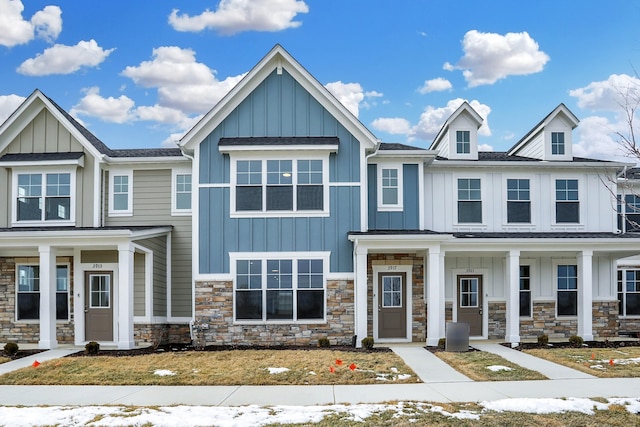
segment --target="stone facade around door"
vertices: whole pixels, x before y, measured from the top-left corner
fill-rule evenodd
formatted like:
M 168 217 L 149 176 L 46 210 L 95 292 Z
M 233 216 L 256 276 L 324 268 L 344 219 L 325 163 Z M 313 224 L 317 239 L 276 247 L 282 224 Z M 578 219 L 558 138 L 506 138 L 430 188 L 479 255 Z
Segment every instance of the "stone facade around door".
M 373 338 L 373 312 L 375 305 L 373 297 L 373 266 L 399 265 L 412 266 L 411 274 L 412 284 L 412 298 L 411 329 L 412 333 L 411 342 L 426 342 L 426 309 L 424 297 L 424 259 L 414 254 L 369 254 L 367 258 L 367 334 Z

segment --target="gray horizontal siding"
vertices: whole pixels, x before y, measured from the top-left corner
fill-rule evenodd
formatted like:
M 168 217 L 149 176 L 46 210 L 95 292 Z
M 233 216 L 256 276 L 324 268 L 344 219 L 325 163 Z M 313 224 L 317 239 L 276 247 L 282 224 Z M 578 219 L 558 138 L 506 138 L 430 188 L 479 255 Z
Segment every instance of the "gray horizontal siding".
M 192 255 L 191 216 L 171 216 L 171 169 L 160 169 L 158 170 L 133 170 L 133 216 L 127 217 L 106 217 L 106 225 L 172 225 L 171 256 L 171 317 L 192 317 Z

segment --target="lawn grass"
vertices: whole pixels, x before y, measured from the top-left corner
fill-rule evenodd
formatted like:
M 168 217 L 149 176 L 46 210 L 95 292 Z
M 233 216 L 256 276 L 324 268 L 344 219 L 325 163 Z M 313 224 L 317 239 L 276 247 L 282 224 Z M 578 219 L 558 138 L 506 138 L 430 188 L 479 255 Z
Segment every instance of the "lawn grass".
M 399 383 L 415 383 L 420 380 L 398 356 L 391 352 L 356 352 L 324 350 L 230 350 L 226 351 L 200 352 L 190 351 L 119 357 L 102 356 L 82 357 L 69 357 L 45 362 L 36 368 L 28 367 L 0 376 L 0 384 L 9 385 L 228 385 L 271 385 L 376 384 L 388 382 Z M 270 373 L 269 368 L 285 368 L 289 370 L 279 373 Z
M 10 361 L 12 359 L 2 356 L 0 356 L 0 364 L 5 363 Z
M 526 353 L 578 370 L 582 371 L 601 378 L 633 378 L 640 377 L 640 347 L 634 346 L 629 347 L 611 348 L 574 348 L 536 349 L 524 350 Z
M 435 355 L 457 370 L 471 379 L 477 381 L 509 381 L 536 380 L 546 379 L 548 378 L 538 372 L 527 369 L 508 361 L 500 356 L 487 352 L 481 351 L 459 352 L 442 352 L 435 352 Z M 510 369 L 500 369 L 500 367 L 505 367 Z M 496 366 L 496 370 L 489 369 Z

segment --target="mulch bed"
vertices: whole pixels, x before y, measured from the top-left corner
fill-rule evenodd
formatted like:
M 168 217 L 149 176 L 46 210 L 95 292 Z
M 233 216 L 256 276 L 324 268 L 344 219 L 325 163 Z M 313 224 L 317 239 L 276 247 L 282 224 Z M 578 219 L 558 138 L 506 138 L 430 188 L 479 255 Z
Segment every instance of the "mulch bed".
M 28 350 L 19 350 L 15 355 L 11 356 L 8 355 L 3 352 L 0 354 L 4 357 L 11 358 L 9 359 L 14 360 L 33 355 L 34 355 L 42 352 L 46 350 L 36 349 L 32 349 Z
M 94 355 L 99 356 L 121 357 L 128 356 L 134 356 L 174 352 L 209 352 L 235 350 L 297 350 L 320 351 L 340 351 L 351 352 L 374 353 L 382 353 L 391 352 L 392 350 L 386 347 L 374 347 L 373 349 L 357 348 L 349 346 L 331 346 L 327 347 L 307 346 L 282 345 L 274 346 L 250 346 L 228 345 L 213 345 L 207 346 L 203 349 L 196 349 L 192 344 L 165 344 L 155 347 L 152 346 L 127 350 L 109 349 L 105 350 L 101 349 Z M 78 357 L 93 356 L 82 351 L 65 356 L 68 357 Z
M 640 346 L 640 340 L 634 341 L 627 340 L 625 341 L 612 340 L 610 341 L 585 341 L 581 347 L 588 348 L 615 348 L 635 346 Z M 550 343 L 546 346 L 540 346 L 537 342 L 525 343 L 521 343 L 513 349 L 520 350 L 539 349 L 546 348 L 550 349 L 559 348 L 579 348 L 567 341 L 565 342 L 556 342 Z M 510 343 L 502 343 L 501 345 L 512 348 Z

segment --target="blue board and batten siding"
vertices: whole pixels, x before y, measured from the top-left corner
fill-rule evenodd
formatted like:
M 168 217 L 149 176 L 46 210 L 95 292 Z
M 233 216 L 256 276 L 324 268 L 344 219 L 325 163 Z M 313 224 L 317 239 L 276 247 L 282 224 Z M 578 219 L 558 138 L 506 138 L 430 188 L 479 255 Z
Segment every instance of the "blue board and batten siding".
M 229 273 L 229 252 L 290 252 L 331 251 L 330 268 L 332 272 L 353 272 L 352 244 L 347 239 L 348 232 L 360 229 L 361 208 L 360 203 L 360 143 L 300 85 L 284 70 L 280 76 L 274 71 L 200 144 L 199 183 L 204 184 L 215 184 L 211 187 L 204 186 L 199 189 L 199 267 L 201 274 Z M 230 190 L 230 161 L 229 156 L 219 153 L 218 140 L 223 137 L 264 137 L 279 137 L 337 136 L 340 142 L 337 152 L 329 156 L 329 217 L 260 217 L 260 212 L 253 218 L 231 218 Z M 338 187 L 331 184 L 341 183 Z
M 407 164 L 403 165 L 403 207 L 402 211 L 378 211 L 377 188 L 377 164 L 368 164 L 368 226 L 370 230 L 415 230 L 419 229 L 419 204 L 418 184 L 419 176 L 418 165 L 414 164 Z

